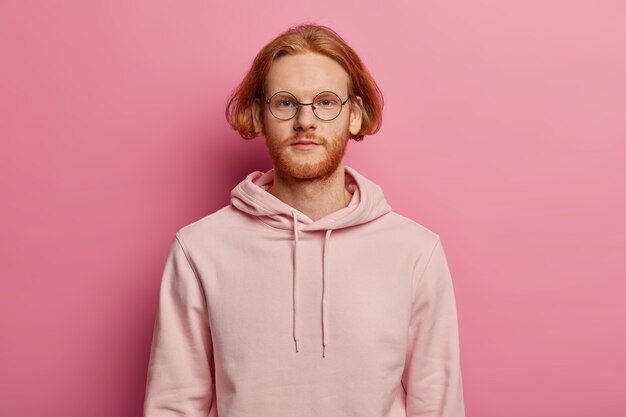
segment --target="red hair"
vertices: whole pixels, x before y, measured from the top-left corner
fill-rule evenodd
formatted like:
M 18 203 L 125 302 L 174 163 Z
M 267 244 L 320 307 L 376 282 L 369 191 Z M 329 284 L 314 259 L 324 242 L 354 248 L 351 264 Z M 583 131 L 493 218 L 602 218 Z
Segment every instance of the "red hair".
M 259 136 L 254 127 L 252 113 L 252 108 L 255 98 L 261 98 L 262 86 L 274 60 L 282 56 L 310 52 L 318 53 L 331 58 L 341 65 L 350 77 L 349 92 L 351 97 L 360 96 L 363 101 L 362 127 L 356 135 L 351 135 L 352 139 L 359 141 L 366 135 L 370 135 L 378 131 L 382 123 L 383 96 L 375 81 L 354 50 L 333 30 L 325 26 L 310 24 L 303 24 L 291 28 L 281 34 L 265 46 L 256 56 L 249 71 L 229 98 L 225 114 L 229 123 L 244 139 L 251 139 Z

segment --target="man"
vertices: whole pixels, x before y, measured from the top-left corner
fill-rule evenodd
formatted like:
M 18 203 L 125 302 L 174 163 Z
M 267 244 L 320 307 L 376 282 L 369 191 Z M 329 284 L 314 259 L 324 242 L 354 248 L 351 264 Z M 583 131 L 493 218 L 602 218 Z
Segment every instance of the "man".
M 439 236 L 416 222 L 391 211 L 380 187 L 343 162 L 348 139 L 358 140 L 380 129 L 382 100 L 378 87 L 354 51 L 330 28 L 303 24 L 280 35 L 259 52 L 250 70 L 228 103 L 227 118 L 244 139 L 264 136 L 274 165 L 269 172 L 253 171 L 231 191 L 231 204 L 177 231 L 163 273 L 148 374 L 144 416 L 149 417 L 183 416 L 256 417 L 464 417 L 456 307 L 451 277 Z

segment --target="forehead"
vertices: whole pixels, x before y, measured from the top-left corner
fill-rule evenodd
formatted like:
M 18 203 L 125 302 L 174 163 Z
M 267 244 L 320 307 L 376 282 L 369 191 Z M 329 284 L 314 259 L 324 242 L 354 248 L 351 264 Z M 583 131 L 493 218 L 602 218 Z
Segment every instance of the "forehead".
M 303 53 L 295 55 L 285 55 L 275 60 L 272 65 L 265 81 L 265 87 L 268 95 L 282 90 L 289 91 L 301 99 L 305 99 L 322 91 L 328 90 L 333 91 L 342 96 L 348 95 L 349 74 L 339 64 L 331 58 L 317 53 Z

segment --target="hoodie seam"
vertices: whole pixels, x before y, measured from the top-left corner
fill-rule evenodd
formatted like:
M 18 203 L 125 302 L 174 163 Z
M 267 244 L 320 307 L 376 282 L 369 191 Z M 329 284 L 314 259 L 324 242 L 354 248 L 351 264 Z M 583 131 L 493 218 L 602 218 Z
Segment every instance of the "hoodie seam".
M 415 295 L 415 289 L 420 285 L 433 257 L 435 250 L 440 243 L 440 236 L 437 236 L 436 240 L 434 244 L 430 250 L 427 261 L 423 269 L 417 278 L 415 276 L 415 271 L 419 262 L 419 259 L 417 260 L 413 269 L 413 274 L 412 289 L 411 293 Z M 414 307 L 415 301 L 416 296 L 412 301 L 412 307 Z
M 204 302 L 206 308 L 205 309 L 208 315 L 209 310 L 208 306 L 208 302 L 205 289 L 200 278 L 197 270 L 191 261 L 187 248 L 182 238 L 183 237 L 179 235 L 179 231 L 175 235 L 176 240 L 182 251 L 189 266 L 193 273 L 196 280 L 198 286 L 201 290 Z

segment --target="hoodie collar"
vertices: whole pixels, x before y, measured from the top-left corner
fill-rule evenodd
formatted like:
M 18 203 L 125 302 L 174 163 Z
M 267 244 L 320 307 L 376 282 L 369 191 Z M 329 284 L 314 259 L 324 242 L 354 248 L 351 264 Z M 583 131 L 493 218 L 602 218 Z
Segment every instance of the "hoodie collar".
M 330 247 L 330 237 L 333 230 L 370 222 L 391 211 L 391 206 L 387 203 L 382 190 L 379 186 L 359 173 L 352 167 L 344 166 L 345 187 L 352 195 L 350 203 L 345 207 L 314 221 L 305 214 L 290 206 L 267 191 L 272 186 L 274 179 L 274 168 L 266 172 L 256 171 L 252 172 L 231 191 L 231 205 L 242 212 L 255 216 L 261 221 L 277 229 L 291 230 L 294 243 L 292 254 L 293 268 L 292 282 L 293 288 L 293 335 L 296 352 L 300 350 L 298 310 L 296 303 L 299 286 L 299 277 L 298 263 L 300 255 L 298 246 L 299 232 L 326 230 L 322 259 L 322 298 L 321 302 L 322 312 L 322 356 L 325 357 L 328 343 L 327 311 L 325 293 L 326 283 L 330 278 L 328 274 L 328 262 Z

